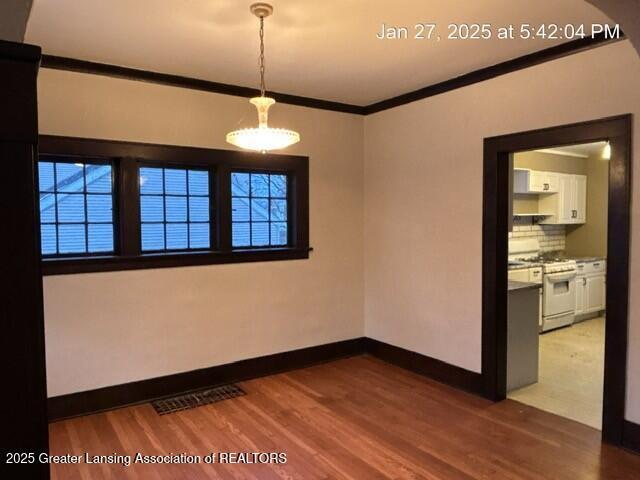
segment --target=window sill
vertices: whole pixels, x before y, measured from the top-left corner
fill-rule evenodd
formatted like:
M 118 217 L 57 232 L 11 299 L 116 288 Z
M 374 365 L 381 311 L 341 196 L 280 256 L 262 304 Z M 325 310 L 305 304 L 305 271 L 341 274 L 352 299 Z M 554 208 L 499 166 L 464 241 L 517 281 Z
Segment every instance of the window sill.
M 119 271 L 160 268 L 185 267 L 203 265 L 256 262 L 307 259 L 312 248 L 272 248 L 266 249 L 235 250 L 230 252 L 209 251 L 203 252 L 186 252 L 145 254 L 133 257 L 117 256 L 87 257 L 57 258 L 43 259 L 41 263 L 43 276 L 85 273 Z

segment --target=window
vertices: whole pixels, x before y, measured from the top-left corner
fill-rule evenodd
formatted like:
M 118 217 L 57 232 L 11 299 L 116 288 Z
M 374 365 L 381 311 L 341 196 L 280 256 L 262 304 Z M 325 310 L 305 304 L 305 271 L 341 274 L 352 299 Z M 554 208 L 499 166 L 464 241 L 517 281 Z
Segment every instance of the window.
M 114 249 L 114 239 L 112 177 L 112 165 L 102 163 L 90 163 L 84 160 L 44 157 L 38 163 L 39 179 L 39 195 L 41 231 L 41 250 L 43 256 L 84 255 L 112 253 Z
M 41 135 L 39 143 L 39 179 L 42 251 L 42 270 L 45 275 L 260 261 L 304 259 L 309 257 L 308 228 L 308 161 L 307 157 L 75 138 Z
M 231 176 L 232 210 L 232 244 L 233 248 L 248 247 L 288 246 L 288 222 L 287 176 L 280 174 L 233 172 Z
M 148 167 L 141 167 L 139 171 L 141 228 L 141 248 L 143 252 L 160 251 L 206 249 L 210 248 L 210 217 L 209 172 L 201 170 Z

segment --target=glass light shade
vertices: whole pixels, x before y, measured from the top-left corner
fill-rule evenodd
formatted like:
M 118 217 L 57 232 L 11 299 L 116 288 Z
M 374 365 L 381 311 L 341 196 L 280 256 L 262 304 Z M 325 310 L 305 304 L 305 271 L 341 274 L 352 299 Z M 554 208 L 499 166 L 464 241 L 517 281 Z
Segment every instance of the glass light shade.
M 602 154 L 602 159 L 606 160 L 610 160 L 611 158 L 611 146 L 609 142 L 607 142 L 603 149 Z
M 290 130 L 276 128 L 262 127 L 256 128 L 248 128 L 235 131 L 228 133 L 226 137 L 226 141 L 231 144 L 245 149 L 254 150 L 263 152 L 273 150 L 282 149 L 299 142 L 300 138 L 298 133 Z
M 257 107 L 259 118 L 259 126 L 256 128 L 247 128 L 230 132 L 226 137 L 227 142 L 240 148 L 264 152 L 272 150 L 283 149 L 300 141 L 300 137 L 297 132 L 290 130 L 278 128 L 270 128 L 267 123 L 269 107 L 276 103 L 274 99 L 266 97 L 255 97 L 249 101 Z

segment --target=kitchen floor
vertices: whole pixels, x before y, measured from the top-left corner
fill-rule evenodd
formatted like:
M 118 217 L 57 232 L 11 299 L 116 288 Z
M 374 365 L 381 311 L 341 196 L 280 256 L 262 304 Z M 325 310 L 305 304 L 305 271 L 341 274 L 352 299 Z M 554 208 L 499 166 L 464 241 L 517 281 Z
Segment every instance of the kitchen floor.
M 599 429 L 602 425 L 602 408 L 604 357 L 605 317 L 598 317 L 564 328 L 540 335 L 539 382 L 509 393 L 509 398 Z

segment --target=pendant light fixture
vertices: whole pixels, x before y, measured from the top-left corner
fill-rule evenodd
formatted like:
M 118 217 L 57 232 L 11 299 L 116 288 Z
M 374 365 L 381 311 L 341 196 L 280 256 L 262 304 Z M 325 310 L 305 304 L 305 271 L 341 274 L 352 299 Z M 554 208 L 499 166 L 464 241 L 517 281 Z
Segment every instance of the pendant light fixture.
M 608 140 L 603 148 L 601 157 L 605 160 L 610 160 L 611 158 L 611 146 L 609 141 Z
M 265 152 L 272 150 L 282 149 L 299 142 L 300 136 L 296 131 L 278 128 L 272 128 L 268 126 L 268 109 L 277 102 L 272 98 L 265 96 L 264 28 L 264 19 L 273 13 L 273 7 L 265 3 L 255 3 L 250 6 L 250 11 L 259 18 L 260 53 L 259 57 L 260 73 L 260 96 L 249 99 L 251 104 L 256 107 L 258 112 L 259 126 L 255 128 L 247 128 L 230 132 L 226 137 L 227 142 L 240 148 Z

